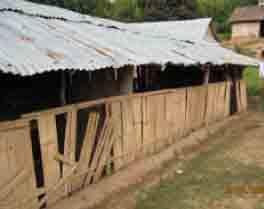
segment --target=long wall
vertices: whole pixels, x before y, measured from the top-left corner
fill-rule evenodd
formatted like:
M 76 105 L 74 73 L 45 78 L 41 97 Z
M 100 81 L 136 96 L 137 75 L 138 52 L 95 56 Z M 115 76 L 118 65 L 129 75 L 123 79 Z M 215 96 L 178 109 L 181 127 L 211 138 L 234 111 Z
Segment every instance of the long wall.
M 106 176 L 111 174 L 139 159 L 155 153 L 174 143 L 194 130 L 230 116 L 230 94 L 231 83 L 223 82 L 204 86 L 167 90 L 117 97 L 72 105 L 27 115 L 21 120 L 0 124 L 0 206 L 7 209 L 38 209 L 42 206 L 48 207 L 57 201 L 68 196 L 74 192 L 99 181 Z M 247 109 L 246 88 L 244 81 L 237 81 L 236 86 L 236 94 L 239 113 Z

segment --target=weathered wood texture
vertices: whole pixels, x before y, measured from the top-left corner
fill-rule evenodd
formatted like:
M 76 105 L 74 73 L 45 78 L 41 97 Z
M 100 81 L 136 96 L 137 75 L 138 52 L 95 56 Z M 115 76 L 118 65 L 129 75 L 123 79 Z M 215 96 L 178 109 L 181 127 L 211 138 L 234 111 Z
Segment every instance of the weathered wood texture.
M 236 94 L 237 108 L 238 112 L 241 112 L 246 111 L 248 103 L 247 105 L 247 91 L 245 82 L 241 80 L 242 81 L 237 81 L 236 84 Z
M 33 163 L 32 151 L 32 147 L 30 139 L 30 131 L 28 123 L 21 123 L 18 121 L 14 124 L 15 128 L 11 127 L 7 129 L 2 129 L 0 133 L 0 200 L 0 208 L 7 209 L 33 209 L 38 207 L 37 197 L 37 193 Z
M 196 87 L 171 90 L 115 98 L 96 103 L 78 104 L 59 109 L 37 113 L 35 117 L 26 119 L 22 123 L 18 121 L 0 124 L 0 185 L 2 189 L 0 196 L 0 208 L 7 209 L 11 208 L 24 209 L 38 209 L 42 206 L 49 205 L 66 196 L 92 183 L 96 183 L 102 178 L 125 167 L 139 158 L 152 154 L 173 143 L 193 130 L 205 125 L 229 116 L 230 112 L 230 100 L 231 86 L 229 82 L 224 82 Z M 38 140 L 40 151 L 41 166 L 34 169 L 30 131 L 29 124 L 32 119 L 37 120 Z M 246 110 L 247 104 L 245 82 L 239 81 L 236 86 L 238 109 L 242 111 Z M 36 188 L 35 173 L 42 173 L 44 183 L 41 188 Z M 62 114 L 65 121 L 65 128 L 61 127 L 57 120 Z M 82 120 L 78 116 L 84 109 L 87 114 L 81 116 Z M 42 193 L 42 199 L 37 198 Z
M 166 96 L 166 115 L 168 135 L 170 139 L 172 143 L 176 137 L 176 139 L 183 137 L 184 135 L 186 119 L 186 105 L 187 101 L 186 98 L 187 94 L 187 90 L 185 89 L 179 89 L 177 92 L 168 94 Z
M 207 88 L 203 86 L 201 87 L 187 88 L 187 98 L 186 119 L 185 128 L 187 133 L 193 129 L 196 129 L 202 126 L 204 122 L 205 109 L 206 101 L 206 92 Z
M 43 114 L 39 119 L 38 123 L 41 153 L 43 169 L 44 182 L 45 188 L 49 189 L 53 187 L 57 184 L 61 177 L 60 163 L 56 160 L 55 156 L 59 153 L 58 143 L 58 139 L 56 121 L 56 116 L 52 114 Z M 48 204 L 51 204 L 55 202 L 59 199 L 64 195 L 63 191 L 55 193 L 51 192 L 51 193 L 47 192 L 48 202 Z

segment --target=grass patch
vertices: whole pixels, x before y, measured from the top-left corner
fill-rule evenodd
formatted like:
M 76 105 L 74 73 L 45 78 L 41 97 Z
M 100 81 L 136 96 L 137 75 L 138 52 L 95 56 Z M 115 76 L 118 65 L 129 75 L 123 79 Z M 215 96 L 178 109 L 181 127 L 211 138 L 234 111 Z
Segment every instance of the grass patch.
M 175 177 L 171 180 L 161 182 L 160 186 L 157 187 L 148 191 L 142 191 L 138 196 L 138 200 L 136 209 L 194 209 L 201 208 L 205 209 L 218 208 L 231 208 L 235 209 L 240 207 L 232 203 L 232 195 L 227 193 L 227 188 L 231 186 L 252 185 L 263 185 L 264 179 L 264 168 L 258 167 L 254 165 L 246 165 L 239 161 L 226 157 L 224 151 L 228 148 L 227 144 L 220 144 L 208 151 L 200 154 L 199 156 L 188 162 L 185 162 L 182 168 L 185 174 L 179 175 L 175 174 Z M 263 202 L 259 202 L 258 208 L 262 208 Z
M 248 91 L 249 96 L 257 96 L 261 95 L 261 91 L 262 87 L 264 84 L 260 78 L 259 79 L 259 74 L 258 69 L 253 67 L 249 67 L 244 71 L 244 75 L 243 75 L 246 82 L 247 83 Z

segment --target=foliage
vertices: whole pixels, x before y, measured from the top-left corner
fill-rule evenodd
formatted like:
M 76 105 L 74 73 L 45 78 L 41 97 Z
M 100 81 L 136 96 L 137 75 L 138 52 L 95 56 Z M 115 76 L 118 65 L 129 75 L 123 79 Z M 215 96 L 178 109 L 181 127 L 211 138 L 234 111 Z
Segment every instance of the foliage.
M 235 7 L 246 5 L 256 4 L 258 0 L 31 0 L 31 1 L 55 5 L 67 8 L 82 13 L 103 17 L 111 18 L 124 21 L 142 21 L 140 20 L 149 21 L 165 20 L 186 19 L 198 17 L 213 17 L 216 23 L 216 27 L 218 32 L 226 34 L 228 33 L 230 28 L 228 20 Z
M 200 16 L 204 16 L 213 17 L 216 22 L 217 25 L 216 25 L 218 32 L 226 32 L 230 30 L 229 23 L 229 19 L 234 9 L 239 6 L 253 5 L 257 5 L 258 0 L 197 0 L 197 7 L 198 13 Z
M 192 0 L 30 0 L 34 2 L 42 3 L 59 6 L 79 12 L 92 15 L 111 18 L 119 20 L 128 21 L 153 20 L 151 21 L 158 20 L 181 19 L 196 17 L 196 1 Z
M 261 94 L 261 90 L 262 88 L 263 82 L 259 77 L 258 70 L 256 68 L 248 67 L 244 72 L 244 78 L 247 84 L 248 90 L 249 95 L 252 96 L 257 96 Z

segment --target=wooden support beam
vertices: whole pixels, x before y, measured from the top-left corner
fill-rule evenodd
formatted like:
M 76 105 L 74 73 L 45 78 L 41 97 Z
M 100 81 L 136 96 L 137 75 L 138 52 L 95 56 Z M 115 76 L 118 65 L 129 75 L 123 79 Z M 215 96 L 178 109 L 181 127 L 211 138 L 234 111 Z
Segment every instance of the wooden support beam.
M 125 95 L 134 93 L 133 92 L 133 87 L 134 71 L 134 66 L 127 66 L 127 67 L 119 71 L 119 75 L 120 95 Z
M 209 65 L 207 65 L 203 67 L 204 77 L 203 81 L 203 85 L 208 85 L 210 80 L 210 69 Z
M 62 71 L 61 74 L 61 79 L 60 94 L 60 102 L 62 106 L 66 105 L 67 104 L 66 97 L 66 87 L 67 89 L 66 84 L 67 86 L 66 81 L 66 72 Z

